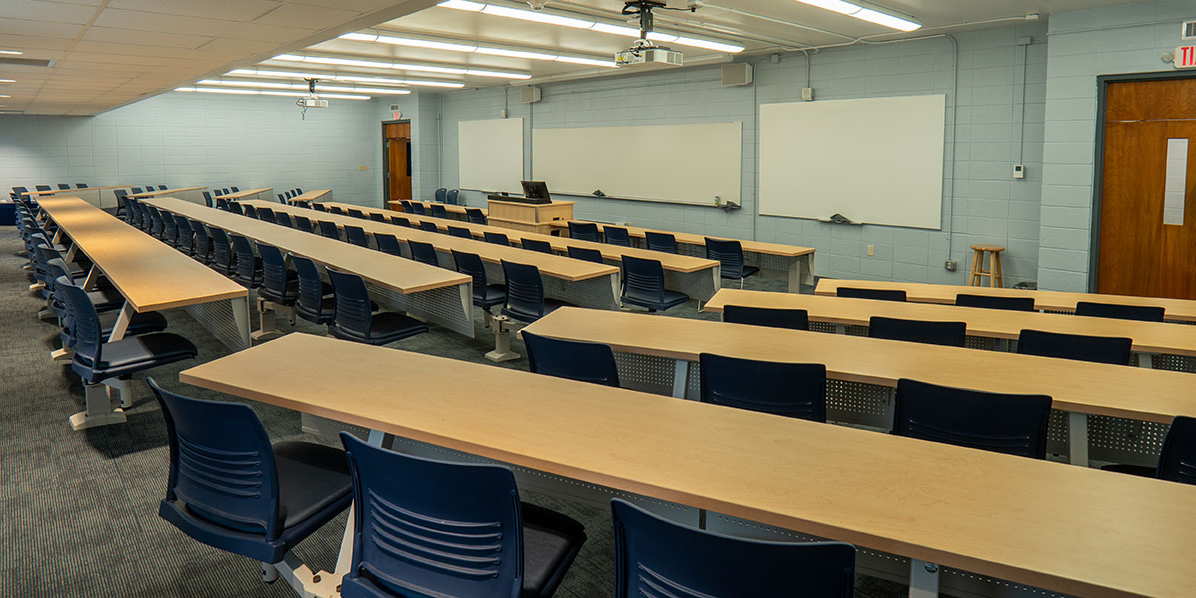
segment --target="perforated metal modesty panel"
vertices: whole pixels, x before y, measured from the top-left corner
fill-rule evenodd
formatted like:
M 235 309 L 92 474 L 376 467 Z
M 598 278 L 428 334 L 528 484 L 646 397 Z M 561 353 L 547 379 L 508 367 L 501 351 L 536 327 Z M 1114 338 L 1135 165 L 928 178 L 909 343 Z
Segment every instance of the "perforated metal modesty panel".
M 705 302 L 710 300 L 717 291 L 719 286 L 716 272 L 710 269 L 687 273 L 665 271 L 665 288 L 683 293 L 694 299 Z
M 472 338 L 476 335 L 472 315 L 472 281 L 467 284 L 444 287 L 406 294 L 372 284 L 367 285 L 371 298 L 380 304 L 446 328 Z M 462 296 L 468 300 L 463 303 Z
M 550 276 L 542 275 L 545 297 L 564 301 L 576 306 L 600 309 L 618 309 L 619 305 L 618 298 L 615 293 L 618 287 L 618 274 L 614 274 L 580 281 L 567 281 Z M 506 280 L 500 263 L 484 262 L 488 282 L 495 284 Z
M 233 311 L 233 302 L 226 300 L 222 300 L 186 306 L 184 310 L 226 346 L 235 351 L 249 348 L 244 332 L 238 324 Z

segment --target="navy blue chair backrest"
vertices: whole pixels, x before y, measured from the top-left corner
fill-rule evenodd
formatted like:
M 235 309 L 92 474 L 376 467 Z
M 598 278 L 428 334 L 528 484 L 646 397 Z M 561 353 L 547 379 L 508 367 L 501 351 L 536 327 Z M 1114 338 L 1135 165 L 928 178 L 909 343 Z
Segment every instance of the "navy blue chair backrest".
M 340 235 L 339 230 L 335 222 L 320 220 L 318 223 L 321 234 L 325 237 L 340 240 Z
M 651 231 L 646 231 L 645 233 L 648 250 L 651 250 L 672 253 L 677 253 L 677 248 L 675 236 L 671 234 Z
M 193 233 L 190 223 L 190 220 L 183 216 L 175 213 L 174 217 L 177 229 L 178 229 L 177 237 L 177 244 L 180 246 L 189 246 L 191 242 Z
M 600 241 L 600 235 L 598 227 L 595 223 L 587 222 L 579 222 L 571 220 L 567 222 L 570 238 L 580 240 L 596 242 Z
M 448 191 L 445 202 L 449 204 L 455 205 L 459 204 L 459 199 L 460 189 L 452 189 Z
M 350 244 L 368 248 L 368 238 L 363 228 L 358 226 L 349 225 L 345 225 L 344 229 L 346 233 L 346 239 Z
M 345 215 L 345 213 L 340 207 L 336 206 L 327 206 L 328 212 L 333 214 L 340 215 Z
M 288 213 L 279 211 L 274 214 L 275 219 L 275 223 L 284 226 L 288 228 L 293 228 L 293 225 L 291 217 Z
M 485 242 L 501 245 L 510 246 L 510 241 L 506 234 L 488 231 L 483 232 Z
M 312 209 L 321 212 L 327 212 L 327 207 L 320 203 L 312 202 Z
M 411 226 L 410 222 L 407 218 L 398 216 L 392 216 L 390 219 L 391 224 L 410 228 Z
M 206 257 L 209 253 L 211 249 L 211 241 L 203 223 L 197 220 L 191 219 L 191 226 L 194 236 L 193 246 L 195 254 L 202 257 Z
M 966 322 L 948 322 L 912 320 L 872 316 L 869 323 L 869 336 L 875 338 L 961 347 L 966 343 Z
M 439 233 L 439 228 L 437 224 L 433 222 L 427 221 L 420 221 L 420 228 L 425 231 L 430 232 Z
M 507 287 L 507 305 L 503 311 L 522 321 L 534 321 L 543 316 L 545 310 L 543 283 L 538 268 L 533 265 L 520 264 L 501 260 Z
M 399 200 L 403 212 L 409 213 L 413 213 L 412 202 L 407 200 Z
M 355 524 L 352 563 L 342 582 L 345 596 L 499 596 L 515 598 L 522 594 L 524 552 L 520 500 L 514 477 L 509 469 L 500 465 L 443 462 L 407 455 L 372 446 L 346 433 L 341 434 L 354 484 Z
M 75 339 L 75 352 L 74 361 L 82 363 L 89 367 L 98 367 L 101 363 L 104 340 L 102 336 L 102 325 L 93 303 L 83 289 L 73 284 L 67 284 L 63 281 L 55 285 L 55 292 L 68 307 L 73 318 L 72 329 Z
M 434 266 L 439 266 L 438 256 L 435 248 L 432 244 L 411 240 L 407 241 L 411 253 L 412 259 L 417 262 Z
M 665 284 L 663 267 L 659 261 L 624 255 L 622 261 L 624 295 L 635 300 L 651 303 L 662 303 L 664 299 Z
M 229 209 L 229 202 L 225 199 L 222 198 L 218 199 L 214 199 L 215 203 L 216 209 L 228 211 Z
M 313 229 L 311 221 L 306 217 L 297 215 L 293 217 L 293 221 L 295 228 L 303 232 L 312 233 Z
M 599 250 L 588 248 L 577 247 L 570 245 L 567 248 L 568 257 L 575 259 L 579 259 L 585 261 L 605 264 L 602 254 Z
M 272 245 L 258 242 L 257 246 L 262 260 L 262 286 L 276 297 L 283 298 L 287 293 L 287 288 L 288 271 L 284 256 L 278 248 Z
M 132 187 L 132 194 L 139 194 L 143 192 L 142 188 L 140 187 Z M 37 190 L 42 190 L 41 187 L 44 187 L 39 185 Z M 49 190 L 48 187 L 44 190 Z
M 367 286 L 364 280 L 356 274 L 339 272 L 329 268 L 327 271 L 333 286 L 336 298 L 334 320 L 337 327 L 343 332 L 364 341 L 369 339 L 371 335 L 372 319 L 372 306 Z
M 1185 416 L 1176 416 L 1172 422 L 1161 451 L 1157 473 L 1157 478 L 1190 484 L 1196 484 L 1196 418 Z
M 278 193 L 277 195 L 279 203 L 286 203 L 286 200 L 287 196 L 282 193 Z
M 475 224 L 480 224 L 484 225 L 487 224 L 487 219 L 484 213 L 479 208 L 466 208 L 466 215 L 469 222 Z
M 263 207 L 257 209 L 257 217 L 262 221 L 270 223 L 276 223 L 275 215 L 274 211 L 270 208 Z
M 324 293 L 324 286 L 321 279 L 318 267 L 313 261 L 306 257 L 290 254 L 291 262 L 295 267 L 298 278 L 298 290 L 297 307 L 304 308 L 310 313 L 320 313 L 322 308 Z
M 473 240 L 473 236 L 471 230 L 467 228 L 449 225 L 447 227 L 449 235 L 460 238 L 469 239 Z
M 961 293 L 956 296 L 955 305 L 965 307 L 1012 310 L 1013 311 L 1035 311 L 1035 299 L 1031 297 L 1007 297 L 969 294 Z
M 720 261 L 722 276 L 726 278 L 742 278 L 744 267 L 744 257 L 741 242 L 737 240 L 718 239 L 707 237 L 705 239 L 706 255 L 707 259 Z
M 61 190 L 68 190 L 72 187 L 68 184 L 63 184 L 59 183 L 61 184 L 57 184 L 58 189 Z
M 236 273 L 237 277 L 251 284 L 256 284 L 258 281 L 257 274 L 258 262 L 257 257 L 254 253 L 251 242 L 246 237 L 234 234 L 231 239 L 235 251 L 236 265 Z
M 391 255 L 398 256 L 402 255 L 399 242 L 394 235 L 379 233 L 375 233 L 374 237 L 378 250 Z
M 1017 353 L 1110 364 L 1129 365 L 1132 348 L 1132 339 L 1128 338 L 1079 335 L 1030 330 L 1022 330 L 1019 335 Z
M 236 186 L 231 186 L 230 189 L 233 193 L 239 192 L 239 188 Z
M 1075 315 L 1145 321 L 1160 322 L 1164 321 L 1165 307 L 1111 304 L 1091 302 L 1076 302 Z
M 243 210 L 243 214 L 247 217 L 257 219 L 258 210 L 254 206 L 247 204 L 242 206 Z
M 701 384 L 701 401 L 709 403 L 821 422 L 826 422 L 826 367 L 822 364 L 787 363 L 751 360 L 704 353 L 699 355 Z
M 618 371 L 612 350 L 608 345 L 603 344 L 555 339 L 526 332 L 522 332 L 522 336 L 527 350 L 530 372 L 615 387 L 620 387 Z
M 724 305 L 723 310 L 723 322 L 800 330 L 809 330 L 808 311 L 800 309 L 764 308 L 732 305 Z
M 842 297 L 894 301 L 899 301 L 903 302 L 907 300 L 906 291 L 902 290 L 874 289 L 847 287 L 838 287 L 836 290 L 836 297 Z
M 201 191 L 205 201 L 205 205 L 208 207 L 212 207 L 214 206 L 212 194 L 208 191 Z
M 369 219 L 376 222 L 380 222 L 385 223 L 386 221 L 386 216 L 379 212 L 371 212 L 369 215 Z
M 418 215 L 426 215 L 426 211 L 422 203 L 418 203 L 412 202 L 410 205 L 412 213 Z
M 805 543 L 769 541 L 730 536 L 686 526 L 655 515 L 619 498 L 611 501 L 613 517 L 615 554 L 615 598 L 678 597 L 686 598 L 807 596 L 825 598 L 847 598 L 853 594 L 855 550 L 851 544 L 832 542 Z
M 520 244 L 523 249 L 544 253 L 551 255 L 555 254 L 551 244 L 547 241 L 531 239 L 521 239 Z
M 88 185 L 83 183 L 76 183 L 76 188 L 79 189 L 83 189 L 88 188 Z
M 1044 395 L 1020 395 L 985 392 L 935 385 L 907 379 L 899 379 L 897 383 L 893 434 L 961 446 L 1040 459 L 1045 458 L 1051 397 Z
M 603 228 L 606 243 L 614 245 L 627 246 L 631 245 L 629 233 L 626 228 L 610 226 L 608 225 Z
M 447 218 L 448 214 L 446 209 L 444 205 L 438 204 L 432 204 L 431 208 L 432 216 L 442 218 Z
M 240 203 L 235 201 L 228 201 L 227 204 L 228 212 L 240 215 L 244 215 L 245 211 Z
M 365 215 L 363 211 L 358 209 L 352 208 L 347 208 L 347 215 L 351 217 L 364 219 Z
M 162 389 L 151 379 L 149 383 L 161 404 L 168 431 L 170 451 L 170 469 L 166 501 L 182 500 L 192 514 L 226 528 L 263 534 L 267 541 L 276 538 L 281 529 L 279 511 L 277 470 L 269 437 L 251 407 L 241 403 L 192 399 Z
M 168 189 L 166 185 L 158 185 L 158 190 L 163 191 L 161 190 L 166 190 Z
M 437 188 L 434 193 L 434 197 L 436 202 L 445 202 L 447 197 L 447 189 L 443 188 Z
M 230 240 L 226 232 L 222 229 L 215 227 L 209 227 L 209 235 L 210 233 L 213 249 L 213 263 L 219 266 L 227 269 L 232 267 L 233 252 Z
M 453 256 L 457 272 L 465 274 L 474 278 L 473 284 L 475 295 L 481 290 L 485 289 L 488 283 L 486 270 L 484 264 L 479 255 L 460 251 L 453 249 L 451 252 Z
M 34 190 L 41 191 L 49 191 L 53 189 L 48 185 L 36 185 Z M 135 188 L 136 189 L 135 193 L 139 193 L 141 189 Z

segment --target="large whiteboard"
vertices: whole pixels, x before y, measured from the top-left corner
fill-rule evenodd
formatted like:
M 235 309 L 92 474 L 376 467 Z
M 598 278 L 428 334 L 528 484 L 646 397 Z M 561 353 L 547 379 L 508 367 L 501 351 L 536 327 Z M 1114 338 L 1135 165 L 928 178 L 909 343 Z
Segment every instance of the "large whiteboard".
M 521 188 L 520 182 L 523 178 L 524 163 L 523 118 L 503 119 L 458 122 L 459 188 L 473 190 L 519 192 Z
M 733 123 L 533 129 L 533 175 L 535 179 L 546 181 L 550 191 L 565 194 L 590 195 L 597 189 L 609 197 L 705 205 L 713 205 L 716 194 L 723 200 L 741 203 L 742 141 L 742 123 Z
M 857 222 L 935 229 L 941 228 L 945 117 L 945 95 L 936 95 L 770 104 L 760 106 L 759 208 L 760 214 L 824 220 L 837 213 Z

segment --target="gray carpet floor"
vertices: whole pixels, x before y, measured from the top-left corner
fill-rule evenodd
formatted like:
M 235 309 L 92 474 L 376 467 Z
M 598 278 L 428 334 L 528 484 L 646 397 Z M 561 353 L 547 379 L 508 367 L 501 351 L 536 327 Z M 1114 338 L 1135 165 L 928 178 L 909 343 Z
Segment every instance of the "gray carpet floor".
M 34 315 L 45 304 L 27 288 L 32 280 L 16 253 L 22 245 L 14 227 L 0 227 L 0 572 L 0 597 L 139 597 L 294 596 L 285 583 L 262 584 L 257 563 L 195 542 L 157 516 L 158 503 L 164 495 L 169 457 L 163 415 L 140 374 L 134 377 L 135 404 L 127 411 L 128 423 L 74 432 L 66 419 L 83 408 L 83 387 L 67 366 L 52 363 L 48 353 L 58 347 L 58 328 Z M 613 547 L 608 509 L 524 490 L 523 499 L 567 513 L 585 524 L 589 539 L 556 595 L 564 598 L 587 598 L 613 595 Z M 221 400 L 236 399 L 179 383 L 178 371 L 226 355 L 230 351 L 183 311 L 168 311 L 169 331 L 186 336 L 199 347 L 199 358 L 148 372 L 164 388 L 192 396 Z M 476 340 L 441 329 L 391 345 L 397 348 L 481 363 L 493 340 L 479 322 Z M 304 541 L 295 551 L 312 569 L 333 569 L 346 517 L 342 515 Z M 301 433 L 297 412 L 250 402 L 273 440 L 300 439 L 331 444 L 332 440 Z M 907 593 L 904 586 L 860 575 L 857 579 L 856 596 L 895 597 Z M 715 319 L 713 314 L 699 314 L 693 301 L 669 315 Z M 748 287 L 782 291 L 778 282 L 752 281 Z M 323 330 L 300 320 L 294 330 L 323 334 Z M 527 369 L 526 359 L 494 366 Z M 514 340 L 515 350 L 522 353 L 520 341 Z M 292 329 L 280 318 L 283 330 Z

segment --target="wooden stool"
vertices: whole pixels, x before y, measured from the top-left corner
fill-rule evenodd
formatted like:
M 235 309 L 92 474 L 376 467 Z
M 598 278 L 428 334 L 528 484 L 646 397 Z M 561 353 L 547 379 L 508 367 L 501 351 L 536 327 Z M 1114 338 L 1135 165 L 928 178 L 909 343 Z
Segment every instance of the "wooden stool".
M 1001 262 L 1000 253 L 1005 250 L 1005 247 L 998 245 L 975 244 L 970 246 L 974 253 L 971 273 L 970 286 L 982 286 L 980 278 L 988 276 L 991 287 L 1003 287 Z M 989 270 L 983 270 L 985 252 L 989 253 Z

